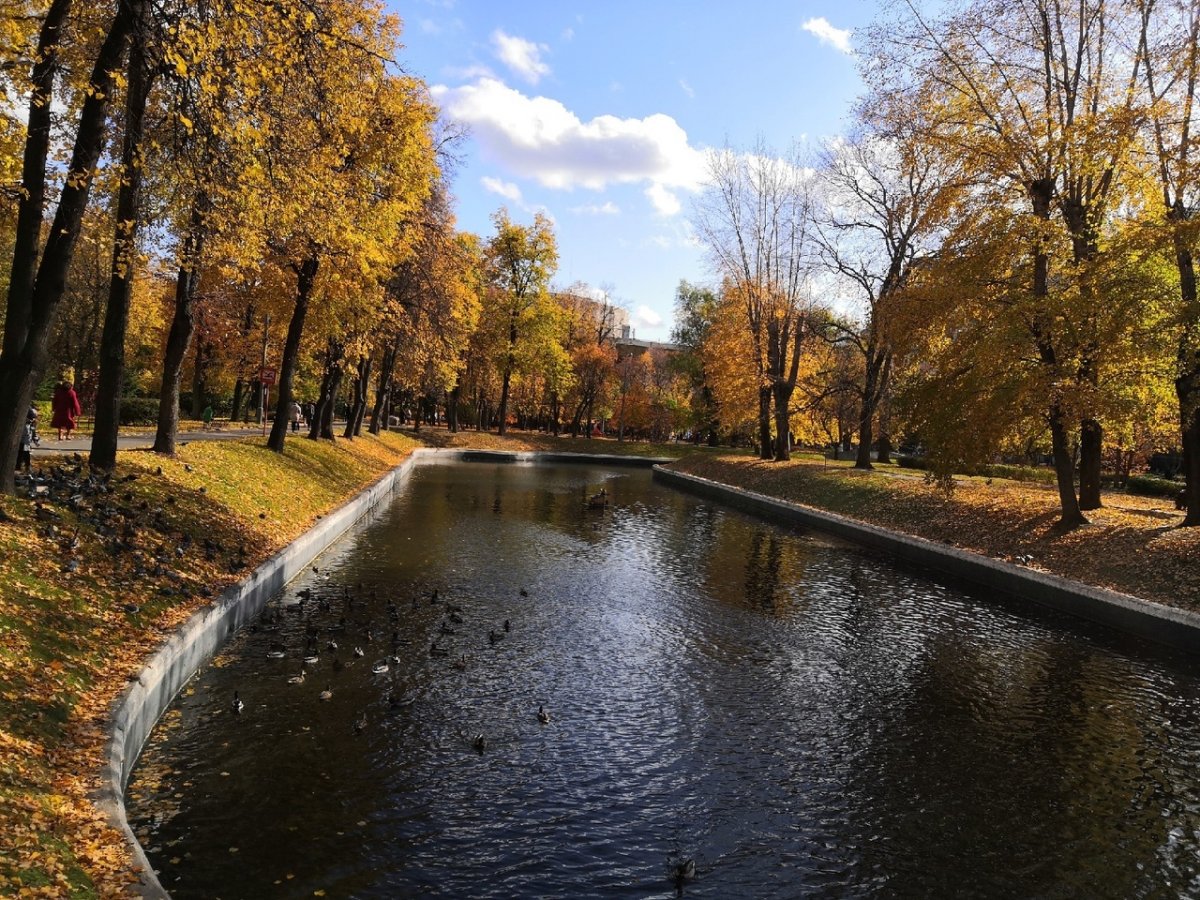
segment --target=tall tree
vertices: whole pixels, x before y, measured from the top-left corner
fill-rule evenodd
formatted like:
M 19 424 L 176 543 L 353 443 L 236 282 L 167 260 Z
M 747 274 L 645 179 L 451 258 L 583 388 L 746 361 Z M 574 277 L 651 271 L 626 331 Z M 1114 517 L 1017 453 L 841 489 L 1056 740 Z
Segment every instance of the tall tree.
M 815 235 L 822 261 L 836 279 L 849 288 L 850 298 L 861 311 L 861 321 L 853 324 L 832 322 L 838 339 L 852 345 L 863 357 L 863 377 L 858 387 L 860 403 L 856 468 L 870 469 L 875 422 L 879 408 L 890 387 L 894 353 L 894 313 L 904 297 L 904 289 L 914 262 L 929 258 L 936 249 L 942 223 L 950 210 L 951 185 L 941 157 L 922 142 L 912 128 L 893 121 L 845 140 L 832 141 L 826 149 L 821 170 L 822 206 Z
M 709 184 L 695 210 L 694 223 L 718 273 L 730 286 L 742 305 L 759 381 L 759 442 L 761 458 L 782 461 L 790 457 L 790 400 L 796 384 L 806 331 L 805 322 L 812 305 L 808 287 L 811 214 L 808 171 L 797 154 L 782 159 L 760 144 L 751 154 L 739 154 L 728 148 L 709 155 Z M 775 437 L 772 442 L 772 402 L 774 406 Z
M 1200 8 L 1185 0 L 1140 0 L 1140 50 L 1144 60 L 1144 85 L 1150 113 L 1147 140 L 1158 182 L 1158 201 L 1155 219 L 1163 222 L 1178 275 L 1174 379 L 1184 463 L 1186 510 L 1183 526 L 1200 526 L 1200 298 L 1197 291 L 1195 255 L 1196 212 L 1200 202 L 1200 161 L 1196 145 L 1197 82 L 1200 77 Z
M 485 246 L 485 266 L 492 289 L 488 293 L 492 307 L 489 317 L 502 329 L 505 335 L 500 363 L 501 389 L 498 412 L 499 434 L 506 434 L 509 402 L 512 380 L 533 325 L 539 318 L 540 307 L 548 302 L 548 286 L 558 263 L 557 246 L 550 219 L 540 213 L 536 214 L 531 226 L 522 226 L 511 220 L 506 209 L 502 209 L 492 216 L 496 231 Z
M 362 10 L 330 3 L 324 10 L 329 20 L 313 19 L 312 42 L 323 51 L 325 64 L 299 98 L 296 84 L 275 112 L 289 123 L 275 152 L 279 166 L 272 178 L 275 200 L 262 206 L 263 230 L 279 266 L 295 273 L 295 298 L 279 372 L 275 419 L 267 445 L 280 453 L 284 448 L 297 361 L 309 307 L 319 292 L 326 316 L 333 316 L 338 303 L 380 302 L 388 271 L 410 250 L 403 223 L 417 213 L 437 178 L 431 135 L 434 112 L 423 83 L 409 77 L 388 75 L 383 67 L 396 42 L 395 23 L 362 18 Z M 345 39 L 330 46 L 329 29 Z
M 22 178 L 23 190 L 29 200 L 19 216 L 16 237 L 21 262 L 10 281 L 5 315 L 3 348 L 0 352 L 0 490 L 12 494 L 24 412 L 29 407 L 36 385 L 44 369 L 55 312 L 65 292 L 65 278 L 73 256 L 107 129 L 111 99 L 134 19 L 127 3 L 121 2 L 109 19 L 94 59 L 74 133 L 74 142 L 51 228 L 44 232 L 41 226 L 48 149 L 49 99 L 56 65 L 54 61 L 67 9 L 65 3 L 52 4 L 44 21 L 41 44 L 43 51 L 35 65 Z M 36 68 L 48 59 L 49 70 Z
M 692 394 L 689 405 L 692 417 L 690 424 L 699 438 L 707 432 L 709 443 L 715 446 L 718 439 L 720 424 L 712 388 L 706 373 L 703 350 L 712 327 L 719 299 L 713 290 L 681 280 L 676 290 L 675 309 L 675 324 L 671 333 L 671 340 L 682 348 L 671 364 L 688 378 Z
M 1104 0 L 964 0 L 944 7 L 938 20 L 929 19 L 909 0 L 906 19 L 878 30 L 874 62 L 880 82 L 921 102 L 927 138 L 977 176 L 974 202 L 1010 206 L 1019 197 L 1026 212 L 1020 232 L 1028 254 L 1026 328 L 1050 389 L 1046 409 L 1061 509 L 1060 527 L 1070 529 L 1087 522 L 1082 509 L 1100 504 L 1098 473 L 1102 431 L 1093 401 L 1104 369 L 1103 304 L 1087 295 L 1097 240 L 1110 209 L 1120 163 L 1126 158 L 1137 120 L 1132 88 L 1140 57 L 1120 49 L 1137 44 L 1126 31 L 1125 5 Z M 1082 460 L 1082 497 L 1075 492 L 1071 430 L 1079 434 Z M 1066 255 L 1052 232 L 1065 227 L 1069 240 Z
M 124 131 L 119 165 L 120 185 L 117 196 L 110 284 L 100 348 L 100 368 L 94 420 L 94 431 L 89 460 L 92 468 L 107 472 L 115 466 L 125 360 L 125 342 L 133 284 L 137 268 L 139 227 L 142 219 L 141 196 L 145 163 L 142 144 L 146 109 L 154 77 L 148 3 L 144 0 L 126 0 L 134 23 L 126 65 Z

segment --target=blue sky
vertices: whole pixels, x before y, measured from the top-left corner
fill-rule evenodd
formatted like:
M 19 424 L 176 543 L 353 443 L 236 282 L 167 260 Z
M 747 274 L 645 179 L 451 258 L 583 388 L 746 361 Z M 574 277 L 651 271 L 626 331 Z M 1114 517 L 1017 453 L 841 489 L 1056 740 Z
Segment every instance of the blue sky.
M 675 289 L 680 279 L 711 282 L 710 270 L 688 222 L 692 201 L 703 180 L 705 150 L 725 145 L 747 149 L 759 139 L 783 152 L 795 141 L 817 143 L 844 130 L 850 106 L 862 88 L 852 51 L 854 31 L 866 27 L 878 7 L 872 2 L 657 2 L 505 2 L 473 0 L 390 0 L 404 22 L 403 68 L 427 81 L 444 113 L 471 129 L 454 182 L 459 227 L 486 235 L 493 231 L 489 216 L 503 204 L 517 221 L 530 221 L 536 210 L 552 216 L 559 243 L 558 287 L 578 281 L 605 288 L 629 310 L 639 338 L 668 339 Z

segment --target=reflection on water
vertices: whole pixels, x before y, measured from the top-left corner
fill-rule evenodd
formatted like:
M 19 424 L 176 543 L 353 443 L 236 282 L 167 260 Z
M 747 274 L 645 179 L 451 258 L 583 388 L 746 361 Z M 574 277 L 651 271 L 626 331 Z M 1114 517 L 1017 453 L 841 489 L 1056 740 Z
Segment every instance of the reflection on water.
M 855 548 L 763 523 L 653 484 L 648 473 L 585 468 L 470 464 L 419 468 L 392 507 L 325 557 L 191 684 L 156 732 L 130 785 L 131 818 L 165 884 L 178 897 L 492 897 L 673 896 L 668 860 L 695 859 L 696 877 L 680 886 L 689 897 L 873 896 L 1118 897 L 1183 896 L 1200 894 L 1200 729 L 1197 664 L 1030 610 L 963 593 Z M 586 511 L 583 500 L 605 485 L 612 499 L 609 512 Z M 246 705 L 240 716 L 230 708 L 235 689 Z

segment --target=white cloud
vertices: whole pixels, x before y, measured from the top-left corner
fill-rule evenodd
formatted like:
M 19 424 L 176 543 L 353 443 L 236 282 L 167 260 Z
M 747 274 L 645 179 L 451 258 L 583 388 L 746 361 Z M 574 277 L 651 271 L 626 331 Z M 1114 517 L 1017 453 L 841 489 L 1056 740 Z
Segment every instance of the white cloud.
M 496 78 L 491 69 L 484 65 L 475 64 L 470 66 L 460 67 L 448 66 L 443 68 L 443 72 L 448 76 L 463 80 L 467 80 L 483 78 Z
M 498 195 L 513 202 L 520 202 L 522 195 L 519 186 L 514 183 L 504 181 L 500 179 L 489 176 L 483 176 L 480 180 L 483 187 L 488 191 Z
M 663 325 L 663 319 L 661 315 L 646 305 L 639 305 L 631 318 L 635 324 L 650 327 L 657 327 Z
M 424 34 L 438 35 L 442 33 L 442 28 L 438 23 L 431 19 L 425 18 L 419 19 L 419 26 Z
M 841 52 L 850 55 L 854 54 L 850 41 L 852 33 L 851 29 L 840 29 L 835 27 L 823 17 L 817 17 L 808 20 L 802 24 L 801 28 L 817 37 L 820 42 L 832 46 Z
M 441 84 L 430 89 L 447 115 L 469 126 L 486 153 L 516 176 L 533 179 L 551 189 L 570 190 L 578 187 L 600 190 L 611 184 L 646 184 L 647 195 L 661 214 L 674 216 L 682 206 L 672 190 L 698 191 L 707 175 L 704 153 L 690 144 L 686 133 L 672 117 L 658 113 L 639 119 L 603 115 L 584 122 L 559 101 L 545 97 L 529 97 L 493 78 L 480 78 L 476 83 L 453 88 Z
M 616 215 L 620 213 L 619 207 L 611 201 L 607 201 L 601 205 L 591 204 L 582 205 L 570 208 L 570 212 L 585 215 Z
M 681 210 L 681 204 L 677 196 L 660 183 L 654 182 L 646 188 L 645 193 L 652 203 L 657 213 L 664 216 L 674 216 Z
M 701 249 L 702 245 L 691 223 L 686 219 L 676 219 L 666 225 L 666 230 L 641 239 L 639 246 L 643 248 L 654 248 L 664 250 L 684 249 L 689 250 Z
M 575 32 L 573 28 L 569 26 L 563 30 L 561 36 L 564 41 L 571 41 L 575 35 Z
M 678 83 L 680 87 L 689 98 L 695 98 L 695 91 L 685 79 L 680 78 Z
M 523 38 L 509 35 L 498 29 L 490 36 L 496 52 L 495 56 L 519 76 L 532 84 L 536 84 L 542 77 L 550 73 L 550 67 L 541 60 L 541 52 L 549 49 L 546 45 L 534 43 Z

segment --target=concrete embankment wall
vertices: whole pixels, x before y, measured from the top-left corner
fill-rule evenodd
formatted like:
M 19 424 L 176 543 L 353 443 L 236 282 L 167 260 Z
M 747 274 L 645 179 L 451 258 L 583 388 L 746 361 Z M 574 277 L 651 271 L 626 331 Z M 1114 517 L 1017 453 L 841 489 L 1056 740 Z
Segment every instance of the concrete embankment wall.
M 128 824 L 123 795 L 130 773 L 152 729 L 186 682 L 210 661 L 227 639 L 259 613 L 266 602 L 403 484 L 414 464 L 462 461 L 508 463 L 531 462 L 544 463 L 563 462 L 647 466 L 666 460 L 611 455 L 428 449 L 416 449 L 408 459 L 260 565 L 250 576 L 227 589 L 213 602 L 196 612 L 165 641 L 116 701 L 111 712 L 102 783 L 95 800 L 112 824 L 123 832 L 142 874 L 135 891 L 145 897 L 169 898 Z
M 819 530 L 861 545 L 886 552 L 902 560 L 1129 633 L 1187 651 L 1200 653 L 1200 615 L 1104 589 L 1088 586 L 1053 575 L 923 539 L 890 531 L 842 516 L 657 466 L 653 467 L 655 479 L 753 513 Z

